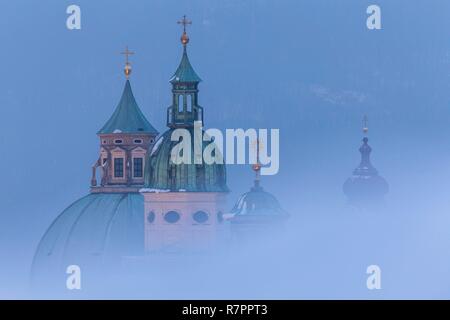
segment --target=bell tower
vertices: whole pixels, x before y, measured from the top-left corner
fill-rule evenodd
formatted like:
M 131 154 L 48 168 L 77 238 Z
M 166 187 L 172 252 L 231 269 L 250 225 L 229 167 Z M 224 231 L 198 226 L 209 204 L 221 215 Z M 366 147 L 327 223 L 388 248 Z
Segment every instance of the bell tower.
M 198 105 L 198 85 L 201 80 L 192 67 L 187 54 L 187 46 L 189 39 L 185 27 L 192 23 L 184 17 L 178 23 L 183 26 L 183 33 L 181 37 L 183 52 L 180 64 L 170 80 L 172 87 L 172 103 L 167 110 L 167 122 L 168 130 L 159 137 L 149 155 L 145 175 L 145 186 L 141 191 L 144 197 L 145 249 L 148 253 L 164 252 L 207 251 L 213 248 L 218 238 L 218 232 L 223 221 L 222 216 L 226 208 L 226 197 L 228 190 L 226 183 L 226 172 L 224 163 L 218 164 L 194 163 L 194 121 L 203 121 L 203 108 Z M 173 141 L 173 132 L 180 129 L 187 131 L 191 137 L 190 151 L 191 157 L 189 163 L 173 161 L 173 156 L 172 152 L 179 141 Z M 204 142 L 202 146 L 202 154 L 208 143 Z
M 132 71 L 131 64 L 128 57 L 135 52 L 129 51 L 127 47 L 123 54 L 126 58 L 124 72 L 126 79 L 125 85 L 120 102 L 110 118 L 97 134 L 100 140 L 100 153 L 99 157 L 92 167 L 91 192 L 96 193 L 106 192 L 110 193 L 121 192 L 138 192 L 144 183 L 144 175 L 145 159 L 148 151 L 152 146 L 158 133 L 155 129 L 145 117 L 139 107 L 134 97 L 129 79 Z
M 199 76 L 197 75 L 190 62 L 187 53 L 187 45 L 189 42 L 189 38 L 186 32 L 186 26 L 193 23 L 184 16 L 178 23 L 183 26 L 183 33 L 181 37 L 181 42 L 183 46 L 183 55 L 179 66 L 170 80 L 172 87 L 172 104 L 167 111 L 167 125 L 169 128 L 182 127 L 193 127 L 195 121 L 201 121 L 203 124 L 203 108 L 198 105 L 198 85 L 201 80 Z

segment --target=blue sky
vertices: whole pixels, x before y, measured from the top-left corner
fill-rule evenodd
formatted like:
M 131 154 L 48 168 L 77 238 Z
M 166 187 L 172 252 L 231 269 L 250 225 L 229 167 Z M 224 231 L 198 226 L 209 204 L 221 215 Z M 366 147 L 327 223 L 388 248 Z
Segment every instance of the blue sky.
M 404 265 L 426 259 L 430 265 L 420 265 L 418 294 L 448 297 L 449 278 L 444 277 L 439 285 L 432 285 L 442 273 L 434 272 L 437 266 L 448 266 L 450 260 L 441 254 L 450 247 L 450 236 L 443 226 L 448 225 L 450 179 L 450 107 L 450 2 L 443 0 L 379 0 L 375 1 L 357 0 L 338 1 L 326 0 L 201 0 L 101 1 L 21 0 L 1 2 L 0 7 L 4 13 L 0 21 L 2 75 L 0 79 L 0 135 L 2 179 L 0 186 L 0 262 L 0 297 L 2 284 L 12 293 L 16 287 L 19 295 L 26 280 L 30 259 L 39 239 L 52 220 L 70 203 L 88 192 L 90 169 L 98 154 L 97 131 L 109 117 L 119 100 L 124 83 L 122 50 L 127 45 L 134 51 L 132 85 L 137 101 L 151 123 L 162 132 L 165 126 L 165 111 L 171 100 L 169 80 L 181 57 L 180 28 L 175 22 L 185 13 L 191 19 L 189 53 L 191 62 L 203 81 L 200 87 L 200 103 L 205 109 L 205 126 L 221 128 L 279 128 L 281 139 L 280 173 L 276 176 L 263 178 L 263 185 L 277 196 L 285 208 L 295 216 L 301 231 L 309 223 L 321 240 L 311 244 L 307 251 L 323 250 L 324 243 L 333 243 L 333 234 L 323 230 L 359 230 L 352 241 L 341 244 L 340 251 L 350 246 L 357 252 L 364 250 L 362 230 L 373 221 L 347 215 L 341 185 L 358 163 L 362 116 L 368 114 L 374 165 L 391 185 L 389 214 L 382 215 L 380 224 L 390 230 L 384 239 L 397 245 L 404 256 L 389 252 L 380 253 L 380 259 L 392 264 L 398 280 Z M 252 182 L 252 173 L 248 165 L 229 168 L 230 208 L 237 196 L 248 189 Z M 71 4 L 80 5 L 82 12 L 82 30 L 70 31 L 66 28 L 66 7 Z M 366 28 L 366 7 L 375 2 L 382 11 L 382 30 L 370 31 Z M 317 296 L 339 296 L 328 291 L 325 281 L 316 283 Z M 343 296 L 368 297 L 350 285 L 343 290 Z M 357 261 L 363 266 L 370 257 L 357 253 L 350 261 Z M 405 296 L 409 291 L 398 285 L 391 296 Z M 294 297 L 297 291 L 285 288 Z

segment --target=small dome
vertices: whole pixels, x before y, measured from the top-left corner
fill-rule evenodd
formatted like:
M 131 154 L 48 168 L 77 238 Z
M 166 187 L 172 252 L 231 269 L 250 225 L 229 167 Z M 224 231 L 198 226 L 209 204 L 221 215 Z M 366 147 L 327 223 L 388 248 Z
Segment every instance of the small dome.
M 382 199 L 384 195 L 388 194 L 388 185 L 385 179 L 378 175 L 353 175 L 352 177 L 348 178 L 344 184 L 343 188 L 344 192 L 348 197 L 351 202 L 355 202 L 367 200 L 373 200 Z
M 372 201 L 381 201 L 385 194 L 387 194 L 389 189 L 388 184 L 384 178 L 379 175 L 377 170 L 373 166 L 370 160 L 371 148 L 368 144 L 368 138 L 364 137 L 362 146 L 359 149 L 361 156 L 361 161 L 358 167 L 353 171 L 353 175 L 344 182 L 343 189 L 344 193 L 346 194 L 350 202 L 356 204 L 368 203 Z
M 224 164 L 194 164 L 194 128 L 185 128 L 191 133 L 191 164 L 173 164 L 171 157 L 171 150 L 180 142 L 176 141 L 171 141 L 171 136 L 175 129 L 169 129 L 158 139 L 149 154 L 145 168 L 145 188 L 149 189 L 171 191 L 204 192 L 228 192 L 228 188 L 226 184 L 226 169 Z M 205 148 L 212 142 L 203 142 L 202 147 L 202 155 Z
M 50 276 L 50 278 L 59 275 L 65 276 L 65 268 L 70 265 L 89 266 L 98 266 L 112 259 L 128 255 L 138 255 L 143 253 L 144 228 L 143 223 L 144 202 L 143 196 L 137 193 L 117 193 L 113 194 L 95 193 L 86 196 L 76 201 L 61 213 L 54 221 L 41 239 L 34 257 L 32 271 L 33 279 L 38 281 Z
M 265 191 L 260 185 L 256 185 L 248 192 L 243 194 L 235 205 L 231 212 L 235 218 L 241 217 L 260 217 L 285 218 L 289 216 L 281 207 L 278 201 L 275 196 L 270 193 Z

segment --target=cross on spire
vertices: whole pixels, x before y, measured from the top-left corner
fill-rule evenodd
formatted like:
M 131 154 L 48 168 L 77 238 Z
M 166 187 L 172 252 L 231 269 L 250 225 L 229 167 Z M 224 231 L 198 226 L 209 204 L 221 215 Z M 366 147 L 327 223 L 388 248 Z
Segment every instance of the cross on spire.
M 183 32 L 186 33 L 186 27 L 187 25 L 191 25 L 192 23 L 192 21 L 187 19 L 185 14 L 184 16 L 183 14 L 183 18 L 176 23 L 183 25 Z
M 126 48 L 124 52 L 121 52 L 121 54 L 125 55 L 126 59 L 126 64 L 129 64 L 129 56 L 135 54 L 134 52 L 130 51 L 129 50 L 127 45 Z
M 176 22 L 179 24 L 183 25 L 183 33 L 180 40 L 186 50 L 186 46 L 189 42 L 189 38 L 186 32 L 186 26 L 192 24 L 192 21 L 187 19 L 186 16 L 185 14 L 182 19 Z
M 127 45 L 126 48 L 124 52 L 121 52 L 121 54 L 125 55 L 126 62 L 125 63 L 124 72 L 126 76 L 127 80 L 129 78 L 132 69 L 129 61 L 129 57 L 130 55 L 134 55 L 135 53 L 131 51 L 130 52 Z

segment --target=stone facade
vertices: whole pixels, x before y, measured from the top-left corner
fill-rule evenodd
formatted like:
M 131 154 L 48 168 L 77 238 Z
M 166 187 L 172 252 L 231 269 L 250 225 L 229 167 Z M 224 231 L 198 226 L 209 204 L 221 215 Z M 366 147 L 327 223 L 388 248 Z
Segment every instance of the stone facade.
M 148 152 L 152 147 L 155 141 L 156 135 L 147 133 L 137 134 L 113 133 L 111 134 L 99 134 L 100 142 L 100 154 L 92 169 L 93 169 L 91 183 L 91 192 L 121 192 L 128 191 L 138 192 L 144 183 L 145 161 Z M 100 179 L 96 178 L 99 175 Z
M 226 193 L 202 192 L 146 192 L 143 189 L 145 217 L 145 248 L 148 253 L 166 251 L 199 251 L 212 249 L 217 242 L 218 230 L 221 226 L 223 220 L 222 216 L 226 209 Z

